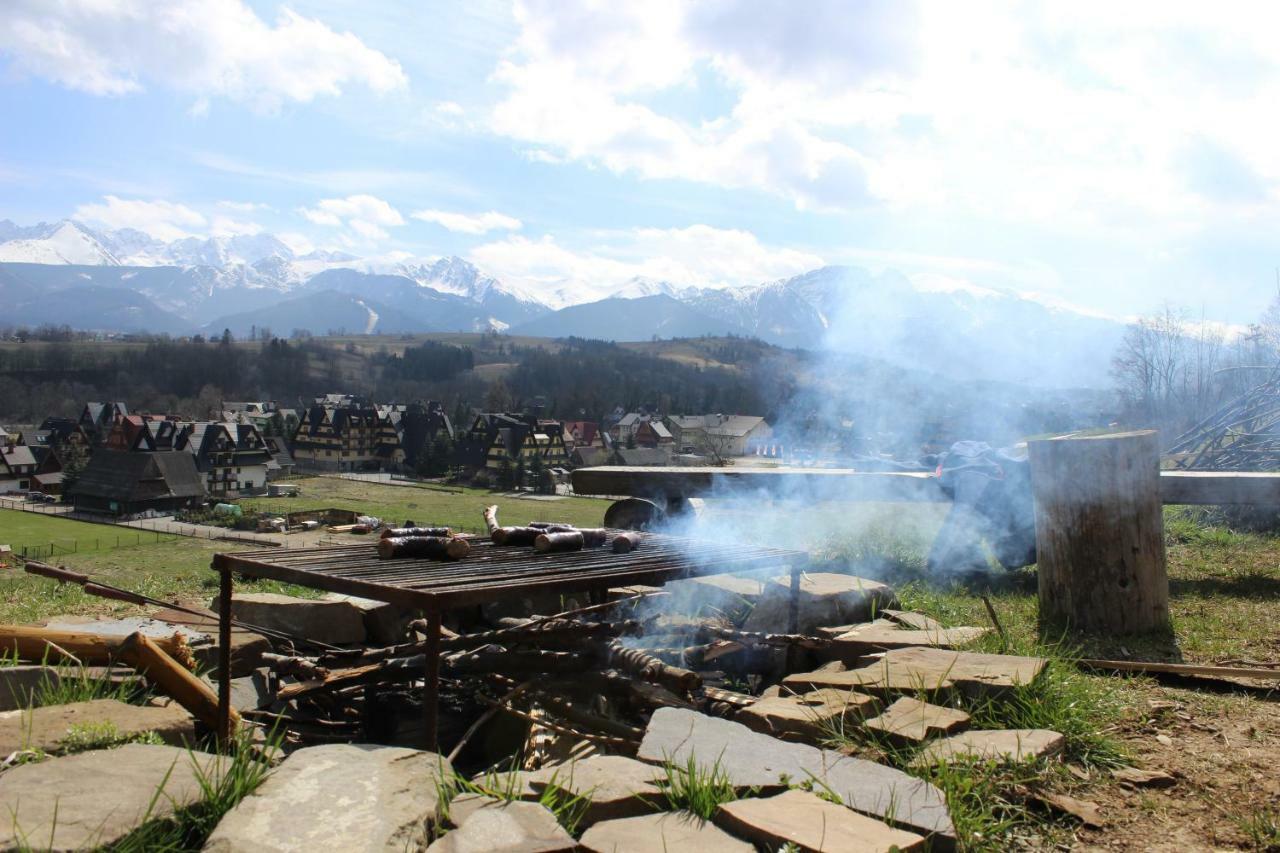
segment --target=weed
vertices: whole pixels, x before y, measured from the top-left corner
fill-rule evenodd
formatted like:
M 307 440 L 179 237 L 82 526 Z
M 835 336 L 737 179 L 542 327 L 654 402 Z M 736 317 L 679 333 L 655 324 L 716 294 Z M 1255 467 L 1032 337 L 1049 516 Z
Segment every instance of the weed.
M 82 665 L 58 667 L 56 676 L 46 676 L 33 692 L 32 703 L 36 707 L 109 699 L 125 702 L 136 701 L 142 698 L 136 686 L 127 681 L 115 682 L 107 675 L 95 675 Z
M 1273 853 L 1280 850 L 1280 810 L 1267 807 L 1261 807 L 1249 814 L 1233 817 L 1233 821 L 1237 827 L 1246 837 L 1252 849 Z
M 445 823 L 449 818 L 449 805 L 458 794 L 470 793 L 481 794 L 506 802 L 523 800 L 524 787 L 519 772 L 513 768 L 505 773 L 491 772 L 480 781 L 469 780 L 455 773 L 439 773 L 436 785 L 440 803 L 440 822 Z M 568 788 L 572 783 L 572 768 L 567 783 L 558 784 L 559 773 L 554 774 L 539 794 L 536 802 L 549 810 L 564 829 L 572 835 L 576 834 L 578 827 L 590 804 L 589 794 L 577 794 Z
M 132 743 L 161 745 L 165 742 L 158 734 L 152 731 L 133 733 L 124 733 L 111 721 L 98 721 L 70 726 L 65 737 L 59 741 L 59 751 L 65 754 L 70 754 L 101 749 L 109 749 Z
M 665 763 L 666 779 L 658 782 L 667 801 L 668 809 L 688 811 L 706 820 L 711 819 L 720 805 L 738 798 L 734 786 L 718 760 L 708 768 L 699 766 L 692 753 L 683 766 L 677 765 L 668 759 Z

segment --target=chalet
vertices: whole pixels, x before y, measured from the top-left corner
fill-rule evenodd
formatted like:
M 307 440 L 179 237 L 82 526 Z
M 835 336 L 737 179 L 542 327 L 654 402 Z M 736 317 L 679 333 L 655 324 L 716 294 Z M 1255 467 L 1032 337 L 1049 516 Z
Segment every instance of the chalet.
M 633 449 L 621 448 L 615 449 L 610 459 L 613 464 L 634 467 L 643 467 L 666 466 L 671 464 L 671 455 L 668 450 L 659 448 L 646 448 L 638 447 Z
M 268 463 L 267 468 L 268 479 L 272 480 L 282 477 L 286 478 L 294 474 L 295 462 L 286 442 L 281 436 L 264 436 L 264 440 L 271 459 Z
M 404 455 L 396 425 L 372 407 L 337 407 L 316 404 L 304 412 L 293 435 L 291 446 L 294 459 L 299 466 L 340 471 L 383 470 L 403 465 Z
M 631 442 L 639 426 L 651 419 L 649 415 L 635 412 L 628 412 L 609 427 L 608 432 L 615 442 L 620 445 L 625 445 Z
M 40 424 L 37 434 L 43 434 L 45 443 L 52 447 L 60 446 L 70 443 L 80 444 L 87 449 L 91 447 L 92 443 L 90 435 L 84 428 L 81 421 L 76 419 L 60 417 L 48 417 Z
M 174 450 L 192 456 L 197 469 L 203 477 L 208 495 L 215 497 L 234 497 L 247 492 L 259 491 L 265 488 L 271 459 L 265 441 L 253 424 L 214 422 L 193 422 L 182 425 L 174 442 Z
M 646 448 L 669 448 L 674 446 L 674 439 L 672 434 L 665 424 L 660 420 L 643 421 L 637 426 L 633 434 L 635 444 L 639 447 Z
M 578 467 L 595 467 L 609 464 L 611 452 L 602 447 L 585 445 L 573 448 L 570 458 L 571 464 Z
M 63 488 L 63 464 L 57 448 L 45 448 L 42 455 L 38 449 L 32 448 L 39 460 L 32 478 L 32 489 L 50 495 L 60 495 Z
M 561 467 L 568 463 L 568 454 L 565 444 L 563 427 L 558 421 L 540 419 L 535 416 L 509 413 L 480 413 L 471 427 L 458 441 L 457 455 L 462 465 L 477 469 L 486 468 L 492 471 L 501 467 L 505 458 L 513 462 L 522 457 L 527 460 L 538 455 L 548 467 Z
M 0 494 L 13 490 L 31 490 L 37 466 L 37 460 L 30 447 L 15 443 L 6 443 L 0 446 Z
M 765 443 L 772 435 L 772 429 L 762 416 L 709 414 L 689 416 L 673 416 L 666 419 L 666 423 L 673 437 L 673 444 L 682 453 L 703 453 L 713 457 L 739 457 L 754 451 L 755 445 Z
M 564 421 L 563 426 L 566 446 L 571 446 L 575 448 L 584 446 L 591 447 L 603 447 L 602 433 L 598 423 L 591 421 Z
M 101 448 L 93 454 L 84 470 L 67 491 L 67 496 L 78 510 L 119 515 L 135 515 L 148 512 L 167 514 L 202 503 L 207 493 L 192 454 L 172 451 L 134 452 L 105 448 Z
M 82 410 L 78 423 L 94 444 L 102 443 L 118 420 L 130 414 L 126 403 L 117 402 L 87 402 Z
M 414 468 L 424 448 L 435 442 L 442 436 L 446 437 L 451 443 L 454 439 L 454 427 L 441 402 L 435 401 L 425 401 L 410 404 L 395 418 L 401 446 L 404 452 L 406 464 Z

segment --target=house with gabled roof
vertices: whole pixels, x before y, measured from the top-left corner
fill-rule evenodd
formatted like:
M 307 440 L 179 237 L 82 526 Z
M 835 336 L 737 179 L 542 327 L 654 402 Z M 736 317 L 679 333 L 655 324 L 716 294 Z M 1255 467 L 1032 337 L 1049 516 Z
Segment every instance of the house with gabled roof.
M 247 423 L 203 422 L 190 422 L 181 426 L 174 442 L 174 451 L 190 454 L 204 480 L 208 494 L 213 497 L 233 497 L 264 490 L 268 477 L 268 466 L 271 460 L 266 443 L 255 425 Z
M 169 513 L 199 505 L 205 500 L 206 490 L 192 454 L 174 451 L 134 452 L 103 447 L 95 452 L 78 478 L 67 490 L 67 497 L 78 510 L 124 516 L 146 513 Z
M 0 494 L 15 490 L 28 490 L 32 488 L 32 482 L 37 466 L 37 460 L 30 446 L 7 441 L 0 445 Z
M 291 446 L 294 459 L 299 466 L 339 471 L 392 470 L 403 465 L 405 458 L 396 424 L 373 407 L 353 406 L 332 406 L 317 404 L 305 410 L 292 437 Z

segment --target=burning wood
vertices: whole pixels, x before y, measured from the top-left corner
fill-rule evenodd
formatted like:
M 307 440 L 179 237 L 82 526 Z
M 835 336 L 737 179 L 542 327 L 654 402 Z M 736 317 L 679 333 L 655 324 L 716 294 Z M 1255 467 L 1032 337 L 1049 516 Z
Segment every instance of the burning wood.
M 681 694 L 688 694 L 702 685 L 702 679 L 699 674 L 679 667 L 669 665 L 640 649 L 627 648 L 614 639 L 605 648 L 607 662 L 611 665 L 649 681 L 659 683 Z
M 381 559 L 392 559 L 426 557 L 430 559 L 446 561 L 456 561 L 465 557 L 471 552 L 471 546 L 465 539 L 458 537 L 412 536 L 408 537 L 394 537 L 380 539 L 377 546 L 378 554 Z

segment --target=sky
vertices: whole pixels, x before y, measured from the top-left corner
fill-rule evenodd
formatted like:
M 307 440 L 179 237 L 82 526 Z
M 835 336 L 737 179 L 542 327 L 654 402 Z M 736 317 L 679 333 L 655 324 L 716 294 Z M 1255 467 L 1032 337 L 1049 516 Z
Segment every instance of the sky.
M 829 263 L 898 270 L 931 287 L 974 286 L 1012 290 L 1109 316 L 1130 317 L 1171 304 L 1228 324 L 1254 320 L 1277 293 L 1280 225 L 1280 55 L 1271 36 L 1280 28 L 1280 4 L 1217 2 L 906 2 L 902 0 L 649 0 L 645 2 L 344 0 L 5 0 L 0 33 L 0 214 L 22 225 L 73 217 L 101 226 L 138 228 L 160 238 L 273 232 L 296 250 L 337 249 L 368 257 L 460 255 L 494 275 L 536 290 L 562 280 L 621 283 L 635 274 L 685 285 L 741 285 L 782 278 Z

